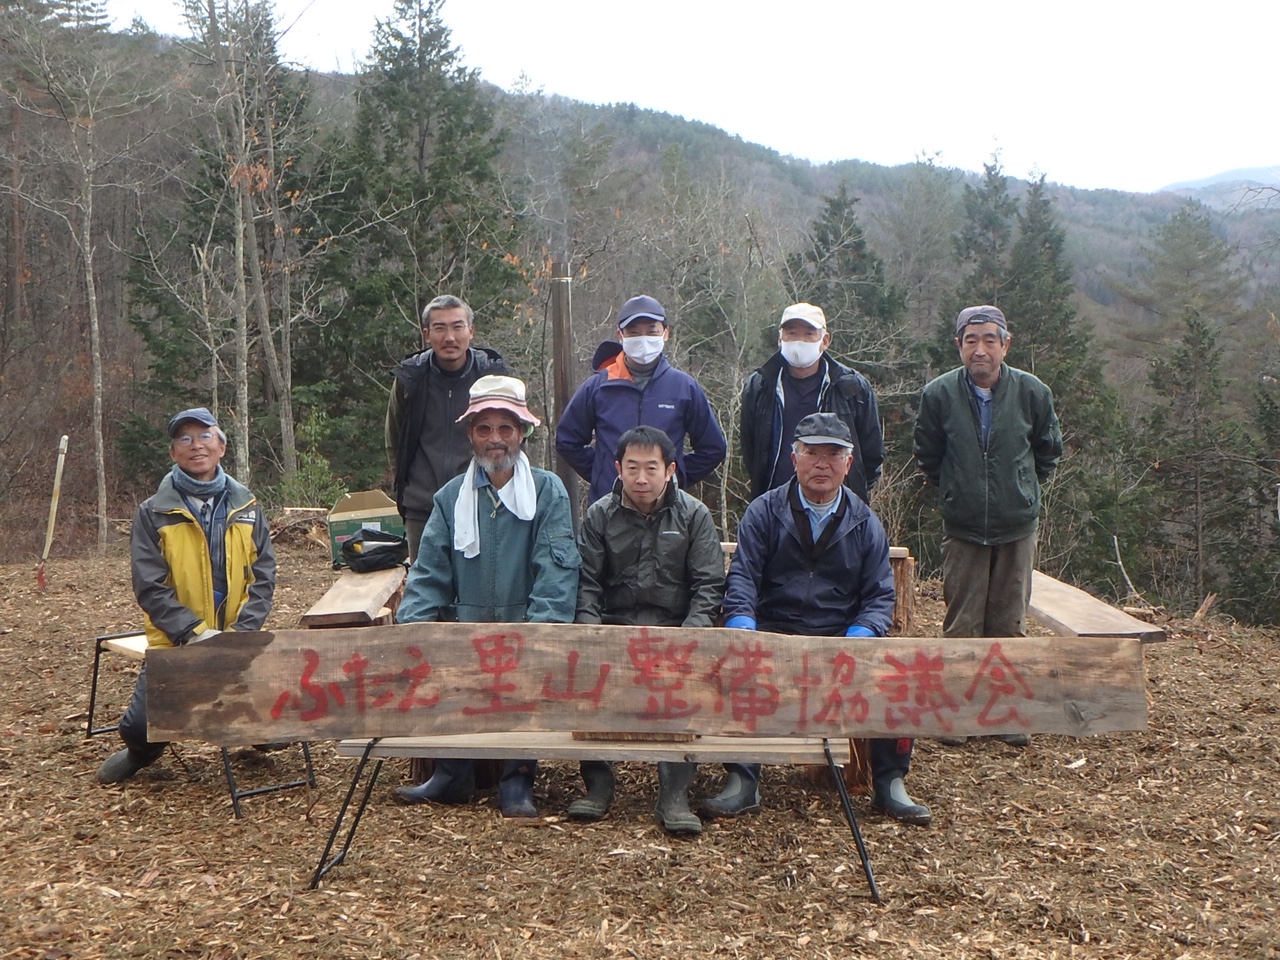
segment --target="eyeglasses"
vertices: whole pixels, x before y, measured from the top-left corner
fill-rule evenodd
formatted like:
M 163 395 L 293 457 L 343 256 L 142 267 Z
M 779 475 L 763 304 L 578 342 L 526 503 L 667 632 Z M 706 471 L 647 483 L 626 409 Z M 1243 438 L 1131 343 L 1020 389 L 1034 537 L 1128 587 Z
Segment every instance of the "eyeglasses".
M 830 463 L 842 461 L 852 455 L 848 450 L 841 450 L 834 452 L 824 452 L 811 449 L 803 449 L 797 452 L 798 457 L 816 462 L 825 461 Z
M 472 426 L 472 431 L 479 439 L 487 439 L 496 434 L 501 440 L 508 441 L 514 439 L 521 430 L 518 426 L 508 423 L 495 424 L 485 423 L 479 423 Z
M 203 444 L 208 444 L 214 441 L 218 436 L 214 431 L 204 431 L 196 435 L 186 434 L 174 438 L 173 443 L 180 447 L 191 447 L 197 440 Z

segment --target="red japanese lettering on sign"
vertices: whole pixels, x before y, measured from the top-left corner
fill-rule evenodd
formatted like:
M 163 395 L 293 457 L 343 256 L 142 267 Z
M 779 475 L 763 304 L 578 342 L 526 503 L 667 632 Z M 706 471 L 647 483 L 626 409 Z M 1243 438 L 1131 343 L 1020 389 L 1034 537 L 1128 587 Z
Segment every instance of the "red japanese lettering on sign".
M 416 707 L 431 708 L 441 699 L 438 693 L 428 696 L 418 695 L 418 688 L 431 675 L 432 667 L 417 647 L 406 647 L 406 653 L 417 662 L 411 667 L 366 677 L 370 661 L 356 651 L 341 669 L 352 680 L 354 708 L 362 715 L 372 709 L 383 708 L 399 695 L 398 683 L 405 682 L 406 688 L 396 704 L 396 709 L 405 712 Z M 314 680 L 321 663 L 317 650 L 302 650 L 304 664 L 297 690 L 280 692 L 273 705 L 270 714 L 273 719 L 279 720 L 288 708 L 299 711 L 299 719 L 305 722 L 320 720 L 329 715 L 330 705 L 337 709 L 348 705 L 344 685 L 334 682 L 322 684 Z
M 954 713 L 959 707 L 942 682 L 943 658 L 940 654 L 932 657 L 917 649 L 913 661 L 904 662 L 886 653 L 885 660 L 894 672 L 876 679 L 879 689 L 886 694 L 888 701 L 885 711 L 885 723 L 890 730 L 903 726 L 919 726 L 925 714 L 933 714 L 944 730 L 950 730 L 949 718 L 943 716 L 944 710 Z
M 984 688 L 987 699 L 977 719 L 980 726 L 992 726 L 1004 724 L 1016 720 L 1025 724 L 1014 704 L 1005 702 L 1007 698 L 1020 697 L 1027 700 L 1035 698 L 1032 690 L 1005 655 L 999 642 L 995 642 L 990 647 L 965 695 L 966 700 L 972 702 L 977 695 L 980 686 Z
M 497 633 L 472 638 L 472 644 L 479 658 L 481 671 L 491 677 L 491 682 L 485 689 L 490 695 L 489 703 L 483 707 L 462 707 L 462 713 L 469 716 L 495 713 L 518 712 L 533 712 L 536 705 L 532 702 L 514 702 L 503 697 L 518 689 L 515 683 L 504 679 L 505 675 L 517 670 L 523 650 L 524 637 L 517 633 Z
M 753 645 L 738 646 L 735 642 L 730 644 L 727 654 L 716 663 L 707 680 L 715 685 L 717 692 L 715 713 L 723 712 L 725 695 L 729 698 L 731 713 L 734 720 L 744 721 L 747 731 L 755 731 L 757 717 L 773 715 L 778 709 L 781 697 L 778 688 L 767 679 L 773 672 L 772 664 L 773 652 L 763 647 L 760 640 L 756 639 Z
M 866 720 L 870 710 L 869 702 L 861 691 L 848 692 L 847 688 L 851 686 L 856 676 L 856 661 L 852 654 L 842 650 L 831 659 L 827 691 L 812 719 L 814 723 L 839 729 L 846 722 L 860 723 Z M 807 691 L 802 691 L 801 729 L 807 729 Z M 809 654 L 805 652 L 804 657 L 805 670 L 807 671 Z
M 700 705 L 690 706 L 681 695 L 685 681 L 692 671 L 690 660 L 697 647 L 697 640 L 682 644 L 671 641 L 660 635 L 651 635 L 647 628 L 642 628 L 639 634 L 628 639 L 628 655 L 636 672 L 632 682 L 650 692 L 642 719 L 675 719 L 694 715 L 701 709 Z
M 544 678 L 542 693 L 545 699 L 556 701 L 568 701 L 576 699 L 589 700 L 595 708 L 600 707 L 606 680 L 611 668 L 610 664 L 602 664 L 599 670 L 596 684 L 588 690 L 579 691 L 576 686 L 576 669 L 581 655 L 575 650 L 568 654 L 566 683 L 564 689 L 556 690 L 553 686 L 553 674 L 549 673 Z

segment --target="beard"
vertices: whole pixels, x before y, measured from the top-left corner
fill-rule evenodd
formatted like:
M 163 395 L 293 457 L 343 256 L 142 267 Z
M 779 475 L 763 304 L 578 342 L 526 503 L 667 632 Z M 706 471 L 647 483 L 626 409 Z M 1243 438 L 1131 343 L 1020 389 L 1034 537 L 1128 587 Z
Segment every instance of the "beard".
M 484 455 L 477 455 L 475 459 L 478 465 L 488 473 L 503 473 L 513 470 L 519 456 L 519 447 L 512 449 L 502 445 L 486 448 Z

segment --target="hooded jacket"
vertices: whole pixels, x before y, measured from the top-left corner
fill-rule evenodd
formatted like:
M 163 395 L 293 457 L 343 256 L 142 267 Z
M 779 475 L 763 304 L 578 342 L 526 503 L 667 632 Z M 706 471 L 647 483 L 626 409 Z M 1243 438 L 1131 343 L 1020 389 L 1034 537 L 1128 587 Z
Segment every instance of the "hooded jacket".
M 843 511 L 829 522 L 835 525 L 824 549 L 814 555 L 806 547 L 797 524 L 795 508 L 799 508 L 798 481 L 792 478 L 786 485 L 774 488 L 752 502 L 743 515 L 738 532 L 738 544 L 728 571 L 723 612 L 726 619 L 743 614 L 756 620 L 758 630 L 787 634 L 841 636 L 853 625 L 866 627 L 877 636 L 886 636 L 891 626 L 895 595 L 888 540 L 880 521 L 863 501 L 846 493 Z
M 250 491 L 232 478 L 227 478 L 228 512 L 225 532 L 227 593 L 221 621 L 216 614 L 210 550 L 202 528 L 174 486 L 170 475 L 165 475 L 156 493 L 137 507 L 131 530 L 131 570 L 134 593 L 145 615 L 145 630 L 150 648 L 179 645 L 207 629 L 260 631 L 271 609 L 277 568 L 263 511 Z
M 705 505 L 670 482 L 654 512 L 646 515 L 624 504 L 621 481 L 617 479 L 612 493 L 589 506 L 580 526 L 577 543 L 583 560 L 579 578 L 576 623 L 704 627 L 711 626 L 718 615 L 724 590 L 724 557 L 714 520 Z
M 465 426 L 455 423 L 468 407 L 470 387 L 482 376 L 490 374 L 510 375 L 510 371 L 497 350 L 469 347 L 467 363 L 456 376 L 443 372 L 433 361 L 434 351 L 429 349 L 410 355 L 393 370 L 394 379 L 385 424 L 386 444 L 393 457 L 395 499 L 401 516 L 422 521 L 430 514 L 433 495 L 449 480 L 464 471 L 473 454 Z
M 869 493 L 880 477 L 884 456 L 884 442 L 874 390 L 865 377 L 850 367 L 844 366 L 824 352 L 821 356 L 821 368 L 813 375 L 821 378 L 816 411 L 834 413 L 849 426 L 854 442 L 853 461 L 844 484 L 865 502 L 869 502 Z M 787 364 L 780 351 L 750 375 L 743 389 L 740 416 L 740 442 L 744 464 L 750 480 L 752 500 L 768 490 L 778 457 L 789 455 L 792 439 L 781 437 L 783 418 L 782 376 Z
M 941 375 L 923 387 L 914 433 L 914 453 L 921 471 L 940 489 L 940 508 L 947 536 L 987 546 L 1009 543 L 1034 534 L 1041 505 L 1041 486 L 1056 468 L 1064 444 L 1050 389 L 1032 374 L 1004 365 L 992 391 L 990 428 L 986 450 L 982 445 L 978 404 L 970 377 L 963 366 Z
M 560 417 L 555 440 L 556 450 L 589 485 L 589 503 L 593 503 L 610 493 L 618 472 L 613 468 L 618 440 L 628 430 L 643 424 L 666 432 L 676 448 L 677 477 L 681 487 L 687 487 L 709 476 L 725 459 L 728 445 L 704 391 L 694 378 L 672 367 L 663 354 L 643 390 L 634 382 L 619 342 L 606 340 L 597 350 L 592 364 L 596 371 L 580 385 Z M 684 451 L 686 436 L 693 448 L 687 455 Z

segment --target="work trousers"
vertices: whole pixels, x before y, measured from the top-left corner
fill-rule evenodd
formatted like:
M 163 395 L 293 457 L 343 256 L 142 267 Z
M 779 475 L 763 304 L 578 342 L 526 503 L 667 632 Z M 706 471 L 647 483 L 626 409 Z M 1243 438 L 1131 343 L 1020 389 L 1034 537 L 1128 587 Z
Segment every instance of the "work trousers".
M 1030 536 L 1005 544 L 987 546 L 947 537 L 943 541 L 944 596 L 947 606 L 943 632 L 946 637 L 1026 637 L 1026 616 L 1031 593 L 1036 550 L 1036 535 L 1034 531 Z

